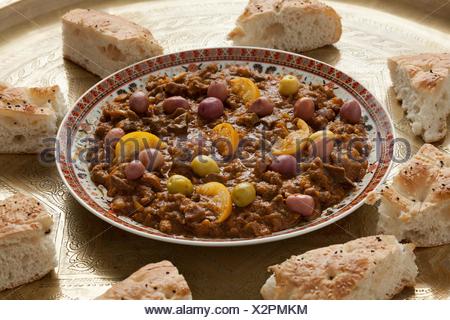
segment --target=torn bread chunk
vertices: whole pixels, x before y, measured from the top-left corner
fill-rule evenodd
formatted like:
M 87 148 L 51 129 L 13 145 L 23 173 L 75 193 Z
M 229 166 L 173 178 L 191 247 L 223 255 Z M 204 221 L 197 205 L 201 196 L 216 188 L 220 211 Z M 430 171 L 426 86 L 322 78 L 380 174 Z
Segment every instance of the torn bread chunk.
M 380 235 L 361 238 L 342 244 L 333 245 L 309 251 L 299 256 L 294 256 L 282 263 L 268 268 L 274 274 L 269 278 L 261 289 L 261 293 L 264 299 L 289 300 L 322 299 L 388 299 L 399 293 L 407 286 L 414 286 L 418 270 L 415 262 L 414 245 L 408 244 L 404 245 L 399 243 L 394 236 L 388 236 Z
M 425 142 L 435 142 L 445 138 L 447 131 L 447 118 L 450 113 L 450 53 L 423 53 L 423 54 L 399 56 L 388 59 L 388 65 L 393 83 L 394 90 L 398 99 L 402 101 L 402 107 L 406 113 L 406 117 L 411 123 L 412 132 L 416 135 L 422 137 Z
M 0 153 L 37 153 L 46 148 L 53 148 L 55 141 L 54 139 L 56 135 L 58 122 L 64 115 L 66 111 L 66 105 L 62 94 L 58 86 L 45 87 L 39 88 L 30 88 L 12 87 L 6 84 L 0 84 L 0 139 L 2 142 L 0 145 Z
M 0 291 L 13 288 L 40 279 L 56 267 L 55 250 L 54 244 L 49 233 L 53 224 L 52 217 L 38 201 L 31 197 L 26 196 L 22 194 L 17 194 L 0 202 Z
M 114 284 L 110 289 L 96 299 L 103 300 L 192 300 L 191 292 L 189 287 L 183 276 L 179 273 L 177 269 L 171 262 L 165 260 L 160 262 L 146 265 L 121 282 Z
M 163 49 L 154 38 L 151 32 L 145 28 L 121 17 L 90 9 L 74 9 L 67 13 L 62 18 L 63 32 L 63 54 L 65 58 L 70 60 L 91 72 L 103 78 L 115 72 L 132 64 L 151 57 L 163 54 Z
M 393 177 L 392 183 L 386 184 L 378 191 L 368 196 L 368 204 L 374 204 L 380 199 L 378 229 L 381 233 L 394 235 L 400 240 L 409 240 L 419 247 L 430 247 L 450 243 L 450 155 L 429 144 L 424 144 L 417 153 L 410 160 L 399 167 L 397 175 Z
M 228 37 L 236 45 L 254 46 L 272 48 L 296 52 L 306 51 L 318 48 L 335 43 L 340 39 L 342 31 L 341 21 L 340 17 L 333 8 L 319 1 L 313 0 L 302 1 L 298 0 L 249 0 L 248 4 L 244 11 L 237 20 L 235 28 L 229 33 Z

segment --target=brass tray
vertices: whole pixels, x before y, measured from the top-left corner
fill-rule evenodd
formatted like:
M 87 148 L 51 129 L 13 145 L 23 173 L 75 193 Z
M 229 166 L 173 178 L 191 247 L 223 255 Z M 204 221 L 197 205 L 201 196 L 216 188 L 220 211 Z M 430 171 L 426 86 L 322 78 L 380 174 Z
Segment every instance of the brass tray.
M 259 290 L 268 275 L 266 268 L 291 256 L 314 248 L 342 242 L 373 233 L 377 210 L 366 205 L 344 220 L 316 232 L 284 241 L 250 247 L 218 248 L 187 247 L 144 239 L 111 227 L 81 207 L 69 194 L 58 175 L 55 166 L 42 166 L 36 156 L 1 155 L 0 160 L 0 197 L 20 191 L 31 194 L 43 202 L 54 216 L 55 224 L 53 234 L 57 246 L 59 266 L 52 273 L 41 280 L 0 294 L 1 299 L 90 299 L 105 291 L 110 284 L 124 278 L 145 264 L 166 259 L 171 260 L 185 276 L 191 287 L 195 299 L 260 299 Z M 45 0 L 9 0 L 0 2 L 0 79 L 17 86 L 59 84 L 71 104 L 99 79 L 75 65 L 62 59 L 59 18 L 71 7 L 90 7 L 122 15 L 151 28 L 155 36 L 163 44 L 166 53 L 199 47 L 228 45 L 226 35 L 245 5 L 246 0 L 171 0 L 135 1 L 115 0 L 103 1 Z M 437 0 L 397 1 L 373 0 L 368 4 L 364 1 L 330 1 L 343 18 L 344 34 L 338 45 L 311 51 L 308 55 L 331 64 L 351 75 L 368 87 L 387 108 L 394 118 L 398 136 L 408 138 L 415 152 L 422 142 L 413 136 L 398 104 L 394 99 L 385 60 L 390 55 L 424 51 L 450 51 L 450 1 Z M 450 245 L 416 251 L 420 274 L 416 288 L 405 291 L 397 298 L 420 299 L 445 299 L 450 297 Z M 396 150 L 397 156 L 404 156 L 406 149 L 399 146 Z M 440 146 L 449 152 L 450 138 Z

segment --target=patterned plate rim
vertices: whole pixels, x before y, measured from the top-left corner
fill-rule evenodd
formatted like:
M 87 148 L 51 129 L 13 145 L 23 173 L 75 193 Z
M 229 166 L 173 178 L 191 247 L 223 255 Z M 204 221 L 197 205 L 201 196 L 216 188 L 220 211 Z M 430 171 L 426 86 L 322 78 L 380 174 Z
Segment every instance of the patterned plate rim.
M 386 178 L 392 166 L 392 148 L 395 135 L 392 119 L 375 97 L 361 84 L 346 74 L 323 62 L 301 55 L 279 50 L 251 47 L 214 47 L 210 48 L 195 49 L 162 55 L 145 60 L 129 66 L 101 80 L 84 93 L 67 113 L 62 121 L 57 134 L 57 152 L 56 163 L 59 174 L 72 195 L 81 205 L 101 219 L 116 227 L 137 235 L 166 242 L 188 245 L 205 246 L 237 246 L 259 244 L 286 239 L 315 231 L 331 224 L 347 216 L 363 205 L 368 193 L 376 189 Z M 78 126 L 85 117 L 99 102 L 125 84 L 139 78 L 162 69 L 193 63 L 211 62 L 213 61 L 231 61 L 264 63 L 287 67 L 308 72 L 326 79 L 339 86 L 356 98 L 359 102 L 371 115 L 377 127 L 377 133 L 382 126 L 385 130 L 384 142 L 380 146 L 380 160 L 371 180 L 359 194 L 349 203 L 330 215 L 320 217 L 310 223 L 264 236 L 250 239 L 222 239 L 190 238 L 182 236 L 164 234 L 158 231 L 142 226 L 137 226 L 120 219 L 110 211 L 105 210 L 93 200 L 82 186 L 74 171 L 73 161 L 67 161 L 67 150 L 71 150 L 75 135 L 68 137 L 68 131 L 77 132 Z

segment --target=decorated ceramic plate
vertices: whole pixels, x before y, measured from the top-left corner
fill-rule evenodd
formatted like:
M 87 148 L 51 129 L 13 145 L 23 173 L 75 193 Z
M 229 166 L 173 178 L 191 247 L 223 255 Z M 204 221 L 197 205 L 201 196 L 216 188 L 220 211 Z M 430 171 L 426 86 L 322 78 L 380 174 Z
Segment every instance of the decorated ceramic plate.
M 324 227 L 348 215 L 362 205 L 367 195 L 383 181 L 389 171 L 394 140 L 392 122 L 389 116 L 373 95 L 354 79 L 329 65 L 304 56 L 275 50 L 241 47 L 190 50 L 152 58 L 128 67 L 99 82 L 79 99 L 63 120 L 58 133 L 57 164 L 59 172 L 73 196 L 89 211 L 112 225 L 138 235 L 172 243 L 207 246 L 231 246 L 255 244 L 279 240 L 302 235 Z M 193 183 L 193 192 L 173 191 L 169 188 L 168 178 L 176 173 L 173 156 L 174 133 L 224 132 L 223 121 L 235 125 L 237 141 L 254 135 L 256 128 L 268 128 L 269 138 L 275 133 L 280 135 L 274 143 L 279 147 L 267 164 L 269 172 L 262 173 L 255 179 L 256 191 L 246 190 L 242 184 L 259 170 L 254 168 L 259 160 L 245 162 L 232 156 L 233 165 L 219 163 L 217 172 L 203 174 L 189 159 L 187 166 L 193 170 L 188 177 Z M 154 167 L 136 177 L 134 172 L 127 176 L 126 164 L 105 164 L 92 171 L 92 146 L 100 147 L 103 153 L 104 130 L 97 130 L 100 126 L 111 129 L 111 114 L 105 113 L 105 107 L 127 105 L 130 94 L 136 90 L 150 93 L 150 107 L 140 116 L 138 111 L 130 113 L 138 120 L 139 128 L 130 129 L 129 120 L 112 122 L 112 126 L 124 128 L 125 132 L 138 131 L 150 133 L 164 145 L 162 171 L 153 173 Z M 336 154 L 319 155 L 319 160 L 309 160 L 306 166 L 300 165 L 307 173 L 301 178 L 285 177 L 285 169 L 277 167 L 278 157 L 293 153 L 286 149 L 286 141 L 293 131 L 323 132 L 329 128 L 348 146 L 348 138 L 363 133 L 364 147 L 350 147 L 352 154 L 366 151 L 360 166 L 348 162 L 339 167 L 324 163 L 326 157 L 338 158 Z M 229 96 L 221 98 L 225 111 L 215 116 L 201 111 L 200 102 L 205 99 L 207 86 L 201 83 L 203 79 L 208 83 L 221 81 L 228 85 Z M 305 117 L 302 112 L 292 111 L 300 93 L 312 96 L 316 104 L 315 118 Z M 178 96 L 191 94 L 189 102 L 190 110 L 180 112 L 179 108 L 161 107 L 164 103 L 158 97 Z M 253 111 L 252 103 L 260 96 L 268 95 L 275 102 L 275 111 Z M 362 111 L 356 122 L 341 112 L 346 102 L 356 102 Z M 302 90 L 290 94 L 289 83 L 282 89 L 281 79 L 287 75 L 295 76 Z M 116 187 L 111 182 L 105 183 L 99 172 L 115 172 L 124 171 L 115 177 Z M 317 176 L 317 167 L 331 183 L 316 185 L 312 176 Z M 315 209 L 311 211 L 300 209 L 310 198 Z M 280 181 L 279 187 L 273 188 L 277 196 L 267 191 L 273 181 Z M 186 121 L 196 124 L 189 131 L 177 122 Z M 157 83 L 172 82 L 159 93 Z M 285 198 L 299 196 L 294 190 L 302 190 L 301 196 L 290 202 Z M 194 84 L 181 86 L 186 77 Z M 250 199 L 240 199 L 241 194 L 250 194 Z M 140 197 L 136 196 L 129 190 L 140 190 Z M 249 99 L 248 90 L 253 90 L 254 99 Z M 196 139 L 187 134 L 189 144 Z M 152 192 L 154 178 L 159 182 Z M 161 121 L 159 117 L 166 117 L 170 122 Z M 281 122 L 283 118 L 292 117 L 290 121 Z M 126 201 L 135 207 L 131 209 L 126 206 Z M 141 195 L 147 189 L 150 196 Z M 235 189 L 236 184 L 245 189 Z M 239 172 L 238 165 L 245 171 Z M 287 220 L 280 223 L 280 217 Z M 188 149 L 196 149 L 188 144 Z

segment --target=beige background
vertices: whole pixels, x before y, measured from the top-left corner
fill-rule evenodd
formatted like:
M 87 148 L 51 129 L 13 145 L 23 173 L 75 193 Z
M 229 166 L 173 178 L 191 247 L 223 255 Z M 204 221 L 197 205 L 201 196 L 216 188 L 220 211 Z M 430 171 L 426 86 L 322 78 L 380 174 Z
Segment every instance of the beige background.
M 267 266 L 280 262 L 291 255 L 322 246 L 347 241 L 373 232 L 376 210 L 366 206 L 342 221 L 316 232 L 300 237 L 275 243 L 243 248 L 201 248 L 172 245 L 137 237 L 109 226 L 85 210 L 71 197 L 59 178 L 54 167 L 41 166 L 35 156 L 2 155 L 0 159 L 0 190 L 3 197 L 18 191 L 30 193 L 44 203 L 54 215 L 55 227 L 52 234 L 57 244 L 59 267 L 44 279 L 0 294 L 0 298 L 19 299 L 89 299 L 104 291 L 113 282 L 122 279 L 146 263 L 167 259 L 174 262 L 187 279 L 196 299 L 258 299 L 260 287 L 268 276 Z M 311 56 L 327 62 L 348 73 L 366 85 L 387 108 L 395 120 L 397 134 L 409 138 L 415 151 L 423 142 L 411 136 L 408 123 L 403 118 L 402 111 L 393 97 L 385 61 L 389 55 L 426 51 L 450 51 L 450 41 L 449 5 L 442 6 L 446 1 L 417 1 L 418 9 L 410 5 L 410 1 L 371 1 L 329 1 L 343 18 L 344 35 L 338 44 L 306 53 Z M 35 85 L 60 84 L 70 104 L 99 79 L 61 58 L 60 17 L 67 9 L 58 6 L 80 1 L 25 0 L 11 2 L 0 10 L 0 78 L 15 85 Z M 245 0 L 176 0 L 128 1 L 113 0 L 109 1 L 82 1 L 78 6 L 96 8 L 127 17 L 150 28 L 167 52 L 207 46 L 229 45 L 225 38 L 245 4 Z M 416 288 L 404 292 L 398 298 L 448 298 L 450 294 L 450 245 L 436 248 L 416 250 L 420 274 Z M 448 139 L 439 146 L 448 151 Z M 406 151 L 400 148 L 395 151 L 401 155 Z

